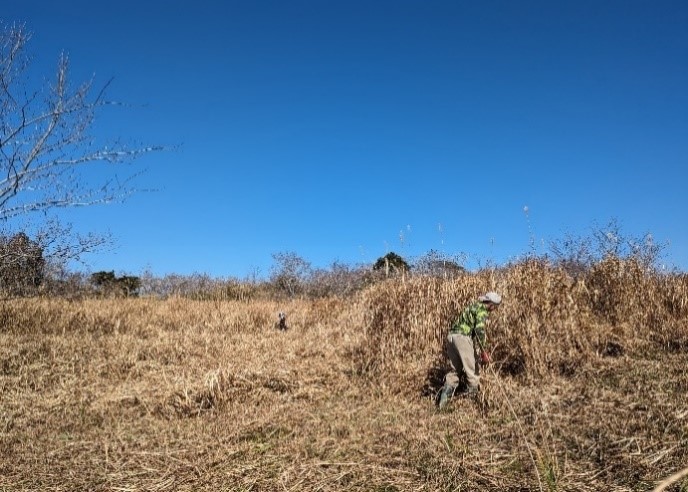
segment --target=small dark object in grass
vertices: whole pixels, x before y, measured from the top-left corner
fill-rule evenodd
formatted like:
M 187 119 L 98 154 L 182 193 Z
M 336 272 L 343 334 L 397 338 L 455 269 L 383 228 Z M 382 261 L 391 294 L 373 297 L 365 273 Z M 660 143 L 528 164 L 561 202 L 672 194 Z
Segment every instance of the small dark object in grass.
M 624 355 L 624 350 L 623 346 L 619 343 L 614 341 L 608 341 L 605 345 L 602 354 L 609 357 L 618 357 Z
M 280 330 L 285 331 L 288 329 L 286 322 L 286 314 L 283 312 L 279 312 L 278 315 L 278 323 L 276 324 L 276 328 Z

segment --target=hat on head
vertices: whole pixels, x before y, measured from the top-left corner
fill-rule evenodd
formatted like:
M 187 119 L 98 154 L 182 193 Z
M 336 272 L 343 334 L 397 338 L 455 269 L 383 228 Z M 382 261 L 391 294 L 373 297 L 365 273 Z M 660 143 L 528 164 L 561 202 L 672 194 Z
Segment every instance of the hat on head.
M 484 295 L 479 297 L 479 301 L 484 302 L 489 302 L 493 304 L 497 305 L 501 303 L 501 297 L 498 293 L 494 292 L 489 292 Z

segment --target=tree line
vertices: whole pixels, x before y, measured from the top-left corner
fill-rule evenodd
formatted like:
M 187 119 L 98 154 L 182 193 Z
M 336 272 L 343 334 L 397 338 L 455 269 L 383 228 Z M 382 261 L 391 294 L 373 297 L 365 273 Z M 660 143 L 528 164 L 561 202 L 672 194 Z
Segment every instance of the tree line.
M 277 253 L 273 255 L 274 263 L 268 278 L 248 280 L 214 278 L 207 274 L 178 275 L 172 274 L 159 277 L 147 271 L 138 276 L 124 274 L 116 275 L 114 270 L 91 273 L 70 272 L 60 268 L 51 268 L 50 258 L 44 258 L 44 250 L 39 243 L 22 232 L 10 237 L 0 236 L 0 291 L 7 297 L 18 297 L 42 295 L 68 296 L 119 297 L 153 296 L 162 298 L 180 296 L 201 299 L 215 298 L 246 299 L 258 296 L 274 298 L 345 296 L 358 291 L 375 282 L 415 274 L 431 275 L 452 278 L 465 272 L 465 268 L 452 259 L 433 251 L 412 262 L 393 252 L 388 253 L 369 265 L 351 265 L 335 262 L 328 268 L 315 268 L 305 259 L 293 252 Z
M 267 278 L 238 279 L 234 278 L 217 278 L 205 273 L 186 275 L 171 274 L 158 276 L 146 271 L 137 276 L 126 274 L 116 275 L 114 270 L 91 273 L 71 272 L 54 264 L 52 259 L 44 256 L 44 249 L 40 242 L 21 232 L 10 236 L 0 235 L 0 293 L 6 297 L 16 297 L 42 295 L 104 297 L 132 297 L 141 296 L 165 298 L 178 296 L 202 300 L 219 299 L 235 300 L 301 298 L 321 298 L 331 296 L 349 296 L 377 282 L 420 275 L 446 279 L 452 279 L 471 274 L 464 266 L 466 255 L 449 255 L 433 250 L 417 258 L 405 258 L 394 252 L 389 252 L 370 264 L 350 265 L 334 261 L 328 268 L 318 268 L 293 251 L 272 254 L 273 264 Z M 616 222 L 612 221 L 603 228 L 594 229 L 590 236 L 575 237 L 570 235 L 561 240 L 551 242 L 549 251 L 541 254 L 532 251 L 511 262 L 538 261 L 563 270 L 573 278 L 584 275 L 607 258 L 629 259 L 647 272 L 662 272 L 660 261 L 664 245 L 655 243 L 650 235 L 637 238 L 625 236 Z M 508 268 L 510 264 L 500 266 L 490 265 L 478 269 Z

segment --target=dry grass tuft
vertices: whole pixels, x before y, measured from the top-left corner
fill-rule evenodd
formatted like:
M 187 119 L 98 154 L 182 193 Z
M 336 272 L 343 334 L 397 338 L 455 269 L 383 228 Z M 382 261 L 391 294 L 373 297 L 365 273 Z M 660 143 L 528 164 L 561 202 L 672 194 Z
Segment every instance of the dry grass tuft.
M 448 280 L 412 277 L 376 284 L 348 299 L 272 301 L 268 300 L 110 299 L 69 301 L 50 299 L 5 301 L 0 307 L 0 490 L 248 490 L 393 491 L 481 490 L 614 491 L 648 490 L 684 468 L 688 460 L 688 377 L 688 278 L 684 275 L 655 275 L 628 261 L 609 259 L 575 279 L 536 260 Z M 484 374 L 480 401 L 458 400 L 439 413 L 432 402 L 444 372 L 443 342 L 449 322 L 464 305 L 486 290 L 498 290 L 505 299 L 488 332 L 495 362 Z M 289 329 L 282 332 L 274 328 L 278 311 L 287 312 Z M 680 478 L 665 490 L 687 490 L 686 478 Z

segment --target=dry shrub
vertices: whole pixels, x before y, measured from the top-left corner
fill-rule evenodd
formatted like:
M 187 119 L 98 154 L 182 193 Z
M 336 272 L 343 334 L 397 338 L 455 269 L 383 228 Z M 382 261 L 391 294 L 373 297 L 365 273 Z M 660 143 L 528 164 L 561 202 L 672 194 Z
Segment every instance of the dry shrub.
M 539 260 L 528 260 L 497 271 L 485 271 L 475 275 L 465 275 L 450 281 L 427 277 L 420 277 L 384 282 L 367 289 L 358 300 L 358 308 L 364 315 L 364 339 L 353 355 L 360 373 L 379 375 L 389 373 L 402 374 L 417 381 L 418 363 L 422 360 L 430 374 L 438 372 L 437 355 L 441 353 L 450 322 L 463 308 L 487 290 L 497 290 L 503 297 L 502 306 L 493 314 L 487 340 L 497 366 L 502 373 L 531 379 L 554 375 L 572 376 L 581 367 L 599 355 L 620 356 L 633 346 L 652 340 L 677 347 L 683 345 L 685 338 L 686 300 L 688 293 L 685 276 L 661 276 L 643 269 L 633 260 L 607 259 L 594 267 L 585 277 L 574 279 L 566 271 Z
M 648 335 L 652 340 L 671 352 L 688 352 L 688 327 L 686 321 L 688 317 L 688 274 L 667 274 L 660 276 L 654 276 L 647 297 L 650 302 L 645 311 L 651 312 L 645 315 L 646 322 L 643 326 L 649 331 Z
M 656 306 L 654 302 L 656 295 L 652 289 L 654 277 L 638 262 L 632 259 L 623 259 L 611 256 L 592 266 L 585 278 L 589 293 L 588 302 L 593 312 L 603 320 L 611 324 L 616 324 L 625 321 L 641 324 L 652 320 Z
M 494 358 L 501 366 L 505 373 L 531 378 L 540 378 L 550 374 L 570 375 L 595 353 L 595 344 L 603 335 L 597 325 L 591 321 L 588 309 L 579 302 L 582 285 L 573 281 L 564 270 L 552 268 L 543 262 L 531 260 L 513 266 L 502 272 L 503 295 L 504 301 L 495 318 L 491 341 L 494 348 Z
M 374 380 L 378 386 L 394 391 L 414 392 L 419 389 L 425 395 L 435 391 L 444 373 L 443 348 L 449 324 L 463 306 L 485 290 L 490 281 L 486 275 L 464 276 L 452 280 L 444 280 L 433 277 L 414 277 L 391 280 L 377 284 L 363 292 L 355 302 L 355 309 L 363 326 L 361 343 L 351 353 L 356 373 Z
M 592 267 L 585 277 L 587 296 L 579 300 L 579 304 L 583 305 L 587 303 L 600 322 L 612 326 L 617 332 L 621 326 L 626 328 L 625 338 L 635 341 L 640 340 L 657 342 L 668 347 L 680 348 L 688 345 L 685 320 L 688 315 L 688 282 L 685 274 L 666 273 L 662 274 L 649 269 L 635 259 L 621 259 L 614 257 L 608 257 Z

